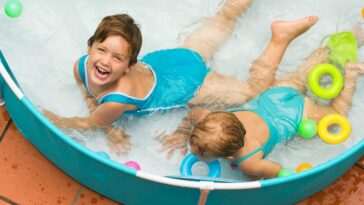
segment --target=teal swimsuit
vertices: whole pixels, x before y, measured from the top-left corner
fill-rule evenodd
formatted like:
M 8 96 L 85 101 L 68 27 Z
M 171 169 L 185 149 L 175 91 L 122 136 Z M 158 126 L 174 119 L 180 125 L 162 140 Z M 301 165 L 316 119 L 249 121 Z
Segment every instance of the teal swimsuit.
M 251 111 L 259 115 L 265 122 L 268 126 L 270 135 L 268 140 L 262 147 L 239 159 L 233 162 L 232 165 L 236 166 L 258 152 L 263 150 L 264 157 L 271 152 L 275 145 L 279 143 L 285 142 L 294 137 L 297 131 L 299 123 L 301 122 L 304 108 L 304 97 L 296 90 L 289 87 L 274 87 L 267 90 L 243 106 L 226 109 L 231 112 L 242 111 Z
M 149 94 L 143 99 L 132 97 L 120 92 L 113 92 L 105 95 L 99 99 L 99 104 L 110 102 L 116 102 L 124 104 L 131 104 L 137 107 L 137 110 L 123 112 L 125 114 L 144 115 L 155 111 L 180 107 L 185 106 L 194 96 L 202 84 L 205 78 L 210 70 L 204 62 L 201 56 L 196 52 L 192 50 L 181 48 L 174 49 L 160 50 L 146 55 L 140 61 L 146 64 L 152 70 L 155 79 L 155 83 Z M 80 59 L 78 66 L 79 73 L 84 84 L 91 94 L 88 85 L 86 68 L 87 54 Z

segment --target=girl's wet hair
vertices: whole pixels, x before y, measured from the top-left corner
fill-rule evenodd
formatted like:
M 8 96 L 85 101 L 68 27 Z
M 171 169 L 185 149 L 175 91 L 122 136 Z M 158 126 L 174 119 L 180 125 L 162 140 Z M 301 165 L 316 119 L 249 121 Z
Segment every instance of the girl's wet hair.
M 120 36 L 126 40 L 129 44 L 130 60 L 129 65 L 135 64 L 142 45 L 142 37 L 141 32 L 139 26 L 135 22 L 129 15 L 125 14 L 117 14 L 115 15 L 107 16 L 101 21 L 96 30 L 94 34 L 89 38 L 88 42 L 88 46 L 92 46 L 94 42 L 103 42 L 107 37 L 114 36 Z
M 246 132 L 245 128 L 237 117 L 233 114 L 229 112 L 225 111 L 216 111 L 208 114 L 201 122 L 197 123 L 191 135 L 190 140 L 190 144 L 196 147 L 198 151 L 200 156 L 212 155 L 216 157 L 226 157 L 230 156 L 236 152 L 242 147 L 244 146 L 244 139 Z

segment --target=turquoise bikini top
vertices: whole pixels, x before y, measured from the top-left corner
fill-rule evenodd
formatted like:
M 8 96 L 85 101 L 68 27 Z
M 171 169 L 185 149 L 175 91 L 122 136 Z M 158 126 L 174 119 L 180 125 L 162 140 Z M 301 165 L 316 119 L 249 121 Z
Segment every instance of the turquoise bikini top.
M 249 154 L 233 162 L 232 165 L 235 166 L 249 158 L 260 151 L 264 151 L 264 157 L 271 152 L 275 145 L 279 143 L 285 142 L 294 137 L 297 131 L 298 125 L 300 122 L 303 114 L 304 104 L 304 97 L 296 90 L 289 87 L 274 87 L 267 90 L 243 106 L 235 107 L 226 110 L 231 112 L 242 111 L 251 111 L 259 115 L 269 127 L 269 138 L 263 146 L 255 150 Z

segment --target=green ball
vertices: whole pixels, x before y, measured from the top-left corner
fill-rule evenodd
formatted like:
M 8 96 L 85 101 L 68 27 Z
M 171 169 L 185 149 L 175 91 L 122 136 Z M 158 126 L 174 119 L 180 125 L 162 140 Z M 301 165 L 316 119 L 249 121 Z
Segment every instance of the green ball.
M 286 168 L 282 168 L 279 172 L 277 176 L 278 177 L 283 177 L 291 175 L 295 173 L 296 172 L 292 169 Z
M 308 119 L 304 120 L 302 120 L 298 127 L 298 132 L 300 136 L 306 139 L 309 139 L 315 136 L 317 132 L 317 124 L 314 120 Z
M 8 0 L 6 3 L 4 8 L 6 15 L 12 18 L 16 18 L 16 17 L 20 16 L 23 10 L 23 7 L 20 1 L 18 0 Z

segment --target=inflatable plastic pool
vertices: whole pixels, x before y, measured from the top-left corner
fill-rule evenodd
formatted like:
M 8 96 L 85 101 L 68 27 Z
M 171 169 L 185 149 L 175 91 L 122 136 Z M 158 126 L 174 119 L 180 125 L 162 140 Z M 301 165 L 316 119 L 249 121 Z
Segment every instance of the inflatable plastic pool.
M 331 183 L 351 167 L 364 153 L 364 139 L 362 139 L 352 147 L 337 157 L 304 172 L 282 178 L 248 182 L 234 182 L 230 183 L 215 181 L 183 180 L 160 176 L 129 168 L 99 155 L 74 141 L 51 123 L 36 108 L 23 93 L 2 53 L 0 52 L 1 63 L 0 68 L 1 77 L 0 82 L 2 96 L 6 103 L 7 110 L 19 130 L 35 147 L 62 170 L 81 183 L 100 193 L 117 201 L 127 204 L 140 205 L 149 204 L 168 205 L 172 204 L 177 205 L 204 203 L 211 205 L 226 204 L 291 204 L 301 200 L 320 190 Z M 209 190 L 208 194 L 201 190 Z

